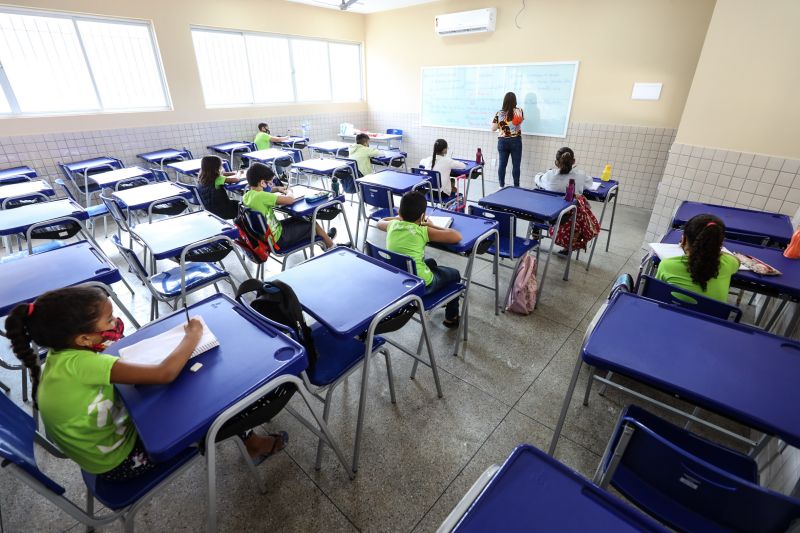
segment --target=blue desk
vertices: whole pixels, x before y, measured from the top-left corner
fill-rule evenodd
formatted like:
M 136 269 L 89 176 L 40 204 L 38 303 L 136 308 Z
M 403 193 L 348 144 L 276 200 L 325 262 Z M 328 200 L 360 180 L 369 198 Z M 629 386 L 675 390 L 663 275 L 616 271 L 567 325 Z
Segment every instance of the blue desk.
M 583 362 L 602 371 L 609 370 L 731 419 L 769 435 L 777 436 L 793 446 L 800 446 L 800 420 L 795 409 L 800 401 L 800 388 L 796 386 L 796 376 L 800 375 L 800 343 L 748 326 L 711 317 L 628 293 L 619 293 L 612 299 L 586 340 L 577 360 L 551 444 L 549 454 L 553 455 Z
M 293 163 L 289 167 L 289 173 L 306 175 L 308 178 L 308 184 L 310 185 L 311 176 L 314 175 L 320 177 L 326 189 L 325 182 L 325 178 L 331 178 L 336 171 L 341 169 L 350 171 L 352 175 L 352 169 L 347 161 L 337 159 L 329 158 L 327 159 L 310 159 Z
M 257 162 L 273 166 L 273 170 L 275 170 L 274 165 L 275 161 L 280 160 L 284 161 L 288 160 L 289 163 L 294 162 L 294 153 L 286 150 L 271 148 L 270 149 L 260 150 L 242 154 L 240 158 L 253 162 Z
M 44 292 L 70 286 L 87 283 L 102 285 L 133 324 L 138 327 L 137 322 L 108 286 L 123 279 L 115 264 L 103 253 L 101 249 L 86 241 L 82 241 L 37 254 L 29 255 L 0 264 L 0 279 L 6 280 L 0 295 L 0 316 L 5 316 L 18 304 L 31 302 Z
M 306 147 L 310 139 L 306 137 L 293 136 L 289 136 L 283 141 L 271 141 L 271 144 L 295 149 L 302 149 Z
M 380 144 L 384 144 L 388 147 L 391 148 L 392 141 L 398 141 L 402 144 L 403 135 L 398 134 L 376 133 L 372 133 L 364 131 L 357 131 L 349 135 L 339 134 L 341 140 L 355 142 L 356 135 L 363 132 L 369 136 L 370 143 Z
M 347 156 L 349 151 L 349 144 L 344 142 L 334 141 L 325 141 L 321 142 L 317 142 L 308 144 L 307 147 L 310 152 L 324 154 L 334 156 Z
M 601 489 L 579 474 L 530 445 L 519 445 L 500 467 L 491 466 L 462 499 L 439 529 L 438 533 L 455 532 L 461 533 L 499 531 L 510 533 L 535 531 L 552 532 L 666 532 L 665 528 L 616 497 Z
M 600 187 L 595 191 L 585 189 L 583 194 L 587 199 L 600 202 L 603 204 L 599 220 L 600 230 L 608 232 L 607 242 L 604 250 L 608 253 L 612 233 L 619 189 L 619 182 L 615 180 L 611 180 L 604 182 L 597 178 L 593 178 L 594 183 L 600 183 Z M 609 228 L 603 228 L 603 222 L 608 204 L 613 198 L 613 204 Z M 599 236 L 594 240 L 587 264 L 586 269 L 588 271 L 590 267 Z
M 479 205 L 491 209 L 509 212 L 522 219 L 530 222 L 528 232 L 529 237 L 535 235 L 538 240 L 543 237 L 541 230 L 545 229 L 555 237 L 564 217 L 577 211 L 575 205 L 565 201 L 563 197 L 549 194 L 539 191 L 516 187 L 506 187 L 496 192 L 484 197 L 479 201 Z M 541 294 L 552 255 L 555 239 L 551 238 L 550 246 L 542 275 L 539 283 L 538 294 Z M 571 246 L 568 250 L 563 280 L 568 280 L 572 251 Z M 570 216 L 571 234 L 575 232 L 575 216 Z
M 681 227 L 693 217 L 699 214 L 711 214 L 720 218 L 725 224 L 727 232 L 754 237 L 762 237 L 770 244 L 774 246 L 783 247 L 790 242 L 793 231 L 790 216 L 767 212 L 695 202 L 684 201 L 678 208 L 673 216 L 672 227 L 676 228 Z
M 463 240 L 455 244 L 442 244 L 430 242 L 429 246 L 459 255 L 467 255 L 468 261 L 463 277 L 466 287 L 463 310 L 458 332 L 454 355 L 458 356 L 460 352 L 460 340 L 463 334 L 463 342 L 466 343 L 468 339 L 469 313 L 469 299 L 472 282 L 472 273 L 476 257 L 481 252 L 480 248 L 483 243 L 487 248 L 490 242 L 499 240 L 498 223 L 489 219 L 437 208 L 427 208 L 427 216 L 446 216 L 454 218 L 451 228 L 460 232 Z M 494 287 L 484 285 L 474 282 L 478 285 L 493 291 L 495 296 L 495 315 L 499 313 L 499 248 L 496 248 L 493 260 Z
M 428 182 L 424 176 L 393 170 L 384 170 L 379 172 L 367 175 L 357 180 L 358 182 L 383 187 L 391 190 L 393 194 L 401 196 L 406 193 L 421 187 L 427 186 Z
M 181 174 L 189 177 L 191 182 L 194 182 L 199 174 L 202 158 L 198 158 L 194 159 L 177 161 L 167 164 L 166 168 L 173 170 L 178 174 Z M 227 162 L 223 160 L 223 166 L 227 165 Z
M 233 141 L 207 146 L 208 149 L 223 155 L 229 156 L 231 168 L 234 168 L 234 159 L 237 152 L 250 152 L 255 150 L 255 146 L 253 143 L 244 141 Z
M 136 210 L 147 210 L 151 205 L 159 203 L 169 198 L 181 197 L 189 200 L 193 198 L 192 192 L 186 188 L 178 184 L 170 182 L 161 182 L 152 184 L 136 187 L 121 191 L 115 191 L 112 196 L 122 208 L 128 210 L 129 213 Z
M 89 187 L 89 174 L 98 172 L 104 169 L 109 170 L 120 169 L 124 167 L 122 161 L 116 158 L 108 157 L 103 156 L 75 162 L 59 164 L 61 167 L 79 190 L 83 187 L 84 191 L 85 201 L 84 206 L 89 206 L 89 196 L 90 192 Z
M 393 168 L 397 168 L 401 166 L 407 171 L 407 153 L 399 150 L 381 150 L 379 155 L 371 157 L 371 161 L 374 165 L 378 165 Z
M 159 169 L 163 170 L 165 164 L 191 159 L 191 153 L 187 150 L 181 150 L 170 148 L 145 153 L 137 154 L 137 157 L 152 165 L 158 165 Z
M 88 179 L 93 182 L 101 188 L 111 188 L 116 189 L 122 184 L 129 181 L 134 181 L 138 178 L 144 178 L 150 181 L 153 179 L 153 174 L 149 169 L 145 169 L 135 166 L 103 172 L 95 174 L 89 175 Z
M 208 530 L 216 531 L 216 448 L 214 444 L 221 421 L 230 418 L 232 408 L 243 401 L 249 404 L 286 382 L 295 385 L 312 414 L 321 433 L 337 454 L 343 466 L 348 469 L 341 451 L 312 405 L 307 390 L 297 375 L 304 371 L 308 363 L 304 349 L 291 339 L 275 330 L 258 315 L 224 295 L 216 294 L 189 307 L 189 315 L 200 315 L 221 344 L 189 361 L 176 380 L 167 385 L 115 385 L 150 457 L 157 461 L 167 460 L 193 444 L 205 440 L 208 483 Z M 150 324 L 112 345 L 106 352 L 116 356 L 120 349 L 185 322 L 185 313 L 181 310 Z M 203 365 L 199 371 L 192 373 L 189 369 L 196 361 Z
M 79 221 L 84 221 L 88 219 L 88 214 L 81 206 L 71 199 L 63 199 L 29 205 L 7 210 L 0 210 L 0 236 L 8 236 L 20 233 L 26 233 L 30 227 L 45 222 L 59 220 L 67 218 Z
M 27 196 L 35 194 L 41 194 L 52 197 L 55 193 L 50 184 L 43 180 L 36 180 L 34 181 L 27 181 L 0 186 L 0 206 L 6 199 Z
M 35 170 L 27 166 L 20 166 L 16 167 L 10 168 L 0 170 L 0 184 L 19 181 L 22 179 L 28 178 L 32 179 L 37 177 L 37 174 Z
M 467 180 L 464 192 L 464 197 L 468 202 L 469 194 L 469 188 L 472 180 L 480 177 L 482 189 L 482 197 L 486 196 L 485 189 L 484 168 L 484 164 L 477 163 L 473 160 L 466 159 L 454 158 L 454 160 L 465 164 L 465 169 L 455 169 L 451 170 L 451 177 L 455 177 L 463 174 L 467 174 Z
M 192 213 L 180 215 L 152 222 L 138 224 L 130 230 L 134 238 L 149 250 L 154 259 L 158 260 L 171 258 L 179 256 L 184 248 L 195 243 L 216 237 L 234 239 L 238 237 L 238 230 L 231 224 L 206 211 L 198 211 Z M 152 264 L 155 274 L 155 260 Z
M 314 257 L 315 253 L 314 244 L 316 240 L 316 233 L 315 229 L 319 212 L 328 208 L 339 207 L 351 244 L 355 243 L 344 208 L 345 195 L 333 196 L 332 193 L 328 200 L 310 203 L 305 200 L 305 197 L 297 200 L 293 203 L 288 205 L 278 206 L 275 209 L 284 213 L 291 217 L 306 217 L 311 219 L 310 240 L 311 256 Z M 324 191 L 324 189 L 300 186 L 299 189 L 295 186 L 289 190 L 288 195 L 297 194 L 297 190 L 309 189 L 306 193 L 313 194 L 316 192 Z

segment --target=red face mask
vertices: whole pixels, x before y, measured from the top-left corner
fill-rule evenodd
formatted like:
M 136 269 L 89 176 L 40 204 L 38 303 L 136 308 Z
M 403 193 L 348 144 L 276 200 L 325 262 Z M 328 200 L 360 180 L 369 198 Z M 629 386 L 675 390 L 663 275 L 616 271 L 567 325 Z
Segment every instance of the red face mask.
M 124 328 L 124 324 L 121 318 L 116 318 L 116 327 L 112 329 L 98 332 L 103 340 L 102 343 L 92 345 L 90 349 L 97 352 L 102 352 L 111 344 L 117 341 L 123 337 Z

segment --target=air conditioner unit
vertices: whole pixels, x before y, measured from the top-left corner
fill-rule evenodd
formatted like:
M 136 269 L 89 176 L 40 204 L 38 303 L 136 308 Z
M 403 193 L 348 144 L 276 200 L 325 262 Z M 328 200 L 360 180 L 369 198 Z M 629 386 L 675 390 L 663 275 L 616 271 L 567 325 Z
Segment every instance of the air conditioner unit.
M 438 36 L 442 36 L 459 35 L 463 34 L 494 31 L 496 24 L 496 8 L 485 8 L 476 10 L 439 15 L 435 17 L 435 30 Z

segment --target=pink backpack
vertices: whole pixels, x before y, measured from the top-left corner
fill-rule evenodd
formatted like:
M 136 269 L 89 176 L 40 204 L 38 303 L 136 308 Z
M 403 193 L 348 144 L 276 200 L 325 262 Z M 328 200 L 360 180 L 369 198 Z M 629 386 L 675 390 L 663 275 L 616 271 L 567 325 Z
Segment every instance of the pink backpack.
M 522 258 L 516 271 L 512 282 L 512 286 L 507 298 L 505 309 L 518 314 L 527 315 L 533 311 L 536 303 L 538 284 L 536 278 L 536 271 L 537 267 L 535 257 L 527 255 Z

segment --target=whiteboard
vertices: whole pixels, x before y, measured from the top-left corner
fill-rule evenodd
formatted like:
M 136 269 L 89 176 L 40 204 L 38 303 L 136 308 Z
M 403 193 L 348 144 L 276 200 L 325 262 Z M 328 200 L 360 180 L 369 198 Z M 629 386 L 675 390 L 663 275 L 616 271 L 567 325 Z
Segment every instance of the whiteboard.
M 421 119 L 422 125 L 487 131 L 495 114 L 501 107 L 503 98 L 507 91 L 515 92 L 519 106 L 523 109 L 525 117 L 522 127 L 523 134 L 565 138 L 569 121 L 579 61 L 564 62 L 436 67 L 423 67 L 421 79 L 422 101 Z

